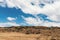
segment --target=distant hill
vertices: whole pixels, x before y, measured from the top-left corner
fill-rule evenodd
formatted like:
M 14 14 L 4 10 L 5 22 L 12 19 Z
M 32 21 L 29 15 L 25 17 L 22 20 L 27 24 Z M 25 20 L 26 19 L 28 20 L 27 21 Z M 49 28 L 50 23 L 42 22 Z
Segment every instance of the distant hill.
M 25 33 L 25 34 L 44 34 L 44 35 L 51 35 L 52 34 L 54 35 L 55 34 L 56 35 L 60 36 L 58 34 L 60 34 L 60 27 L 45 27 L 45 26 L 12 26 L 12 27 L 0 27 L 0 32 L 19 32 L 19 33 Z M 54 33 L 54 34 L 53 34 Z

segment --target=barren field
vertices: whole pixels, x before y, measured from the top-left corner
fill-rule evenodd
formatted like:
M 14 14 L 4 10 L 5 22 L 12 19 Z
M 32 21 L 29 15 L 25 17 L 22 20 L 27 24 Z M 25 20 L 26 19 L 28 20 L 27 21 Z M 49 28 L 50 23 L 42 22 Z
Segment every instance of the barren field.
M 40 34 L 25 34 L 13 32 L 8 33 L 8 32 L 4 33 L 0 33 L 0 40 L 56 40 L 60 40 L 59 38 L 60 38 L 60 36 L 58 39 L 58 37 L 52 38 L 52 36 L 48 36 Z
M 0 28 L 0 40 L 60 40 L 60 27 L 49 27 L 51 28 L 47 27 L 11 27 L 7 28 L 8 27 L 4 28 Z
M 7 33 L 0 33 L 0 40 L 50 40 L 51 38 L 51 36 L 45 36 L 38 34 L 25 34 L 12 32 L 11 33 L 5 32 Z

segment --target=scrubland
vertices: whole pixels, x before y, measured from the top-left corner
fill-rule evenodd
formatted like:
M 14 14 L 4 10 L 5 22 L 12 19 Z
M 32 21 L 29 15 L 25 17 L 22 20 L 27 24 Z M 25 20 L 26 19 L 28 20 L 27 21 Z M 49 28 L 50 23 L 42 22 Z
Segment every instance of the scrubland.
M 38 26 L 29 26 L 31 27 L 25 26 L 21 26 L 17 27 L 14 26 L 10 27 L 0 27 L 0 40 L 60 40 L 60 27 L 50 27 Z

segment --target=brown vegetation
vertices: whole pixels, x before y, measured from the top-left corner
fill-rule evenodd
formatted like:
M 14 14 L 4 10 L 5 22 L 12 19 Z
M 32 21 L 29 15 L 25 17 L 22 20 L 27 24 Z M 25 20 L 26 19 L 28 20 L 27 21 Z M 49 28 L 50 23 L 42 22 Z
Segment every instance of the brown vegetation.
M 18 27 L 13 26 L 11 27 L 0 27 L 0 38 L 3 36 L 1 36 L 2 34 L 5 38 L 5 36 L 8 38 L 11 38 L 9 40 L 12 38 L 9 37 L 13 35 L 13 37 L 11 37 L 15 40 L 26 40 L 24 39 L 29 40 L 60 40 L 60 27 L 50 27 L 38 26 L 16 26 Z M 7 37 L 7 35 L 8 35 L 8 36 Z M 15 39 L 16 38 L 18 39 Z

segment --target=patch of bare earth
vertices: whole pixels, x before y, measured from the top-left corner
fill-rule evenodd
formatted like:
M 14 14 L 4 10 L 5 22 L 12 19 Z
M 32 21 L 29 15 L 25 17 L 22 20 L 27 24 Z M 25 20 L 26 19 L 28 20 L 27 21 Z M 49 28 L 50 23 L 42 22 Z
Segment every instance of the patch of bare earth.
M 49 27 L 51 28 L 47 27 L 8 27 L 10 28 L 7 27 L 5 28 L 0 28 L 0 40 L 60 40 L 60 27 Z
M 60 37 L 54 36 L 54 37 L 41 34 L 26 34 L 14 32 L 6 32 L 4 33 L 0 33 L 0 40 L 60 40 Z
M 0 40 L 37 40 L 35 38 L 39 36 L 40 35 L 31 35 L 33 34 L 28 35 L 20 33 L 14 33 L 16 32 L 12 33 L 14 32 L 9 33 L 5 32 L 7 33 L 0 33 Z

